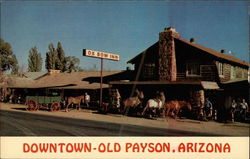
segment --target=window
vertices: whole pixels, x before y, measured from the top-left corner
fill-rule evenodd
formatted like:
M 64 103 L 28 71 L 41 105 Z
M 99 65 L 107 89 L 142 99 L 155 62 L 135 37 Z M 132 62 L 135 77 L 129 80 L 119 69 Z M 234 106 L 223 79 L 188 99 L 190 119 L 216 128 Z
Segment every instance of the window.
M 149 64 L 145 64 L 143 68 L 143 77 L 149 79 L 149 78 L 152 79 L 155 77 L 155 71 L 156 73 L 155 68 L 155 64 L 151 63 Z
M 197 63 L 188 63 L 187 66 L 187 72 L 186 70 L 187 74 L 188 75 L 195 76 L 200 75 L 200 65 Z
M 218 65 L 219 69 L 218 69 L 220 77 L 221 76 L 225 75 L 224 74 L 224 67 L 223 63 L 219 63 Z
M 235 79 L 236 77 L 236 70 L 234 66 L 231 66 L 230 77 L 231 79 Z

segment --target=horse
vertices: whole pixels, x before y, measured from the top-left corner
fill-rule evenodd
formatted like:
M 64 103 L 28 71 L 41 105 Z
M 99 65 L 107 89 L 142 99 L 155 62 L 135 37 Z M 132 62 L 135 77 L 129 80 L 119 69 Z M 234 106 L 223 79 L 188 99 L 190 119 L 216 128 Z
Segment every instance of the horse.
M 164 104 L 164 111 L 167 116 L 168 116 L 171 109 L 171 113 L 172 115 L 175 111 L 175 115 L 174 118 L 176 119 L 178 116 L 181 109 L 185 107 L 190 111 L 192 110 L 192 107 L 190 103 L 186 101 L 179 101 L 175 100 L 173 101 L 169 101 Z
M 66 110 L 64 111 L 68 112 L 68 106 L 71 104 L 76 104 L 76 107 L 79 111 L 81 102 L 85 101 L 84 100 L 84 95 L 81 96 L 73 97 L 68 97 L 67 99 L 67 103 Z
M 136 94 L 136 96 L 134 97 L 130 97 L 124 100 L 123 102 L 124 106 L 123 113 L 125 114 L 127 113 L 129 108 L 137 108 L 141 103 L 142 105 L 142 100 L 144 97 L 144 95 L 142 91 L 140 93 L 137 89 Z
M 104 112 L 106 113 L 108 110 L 108 108 L 110 104 L 106 102 L 102 102 L 101 104 L 101 108 L 102 107 Z
M 155 116 L 157 114 L 157 110 L 160 111 L 164 110 L 162 109 L 165 102 L 165 97 L 164 92 L 158 92 L 157 90 L 156 97 L 157 98 L 151 99 L 148 100 L 146 105 L 141 115 L 144 115 L 147 110 L 149 110 L 150 116 L 151 116 L 153 112 Z M 159 111 L 158 113 L 160 113 Z M 164 113 L 163 114 L 164 116 Z
M 147 102 L 147 103 L 144 109 L 143 110 L 142 114 L 143 116 L 148 109 L 150 111 L 150 115 L 151 117 L 152 113 L 155 115 L 158 113 L 155 111 L 159 110 L 162 110 L 163 106 L 163 102 L 159 99 L 149 99 Z
M 126 113 L 127 113 L 129 107 L 130 108 L 136 108 L 140 103 L 141 105 L 141 102 L 139 98 L 137 97 L 130 97 L 128 98 L 123 101 L 124 107 L 124 108 L 123 112 Z

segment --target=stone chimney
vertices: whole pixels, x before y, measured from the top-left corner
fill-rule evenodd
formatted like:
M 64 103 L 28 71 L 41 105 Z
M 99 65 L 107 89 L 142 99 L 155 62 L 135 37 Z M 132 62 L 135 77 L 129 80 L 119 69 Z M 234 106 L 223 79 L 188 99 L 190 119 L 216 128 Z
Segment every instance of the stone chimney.
M 174 38 L 179 38 L 180 36 L 178 32 L 176 32 L 175 28 L 169 27 L 170 28 L 165 28 L 165 30 L 164 31 L 159 33 L 159 71 L 158 69 L 159 79 L 161 81 L 176 81 L 177 71 L 176 64 L 175 45 Z
M 48 71 L 48 75 L 56 74 L 61 72 L 62 71 L 58 70 L 49 69 Z

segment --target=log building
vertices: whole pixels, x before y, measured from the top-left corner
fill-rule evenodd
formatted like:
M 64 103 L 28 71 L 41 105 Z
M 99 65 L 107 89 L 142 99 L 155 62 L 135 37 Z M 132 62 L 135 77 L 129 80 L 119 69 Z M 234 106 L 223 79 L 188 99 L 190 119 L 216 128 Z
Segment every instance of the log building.
M 197 44 L 193 38 L 189 41 L 182 39 L 179 33 L 173 28 L 168 28 L 159 33 L 159 40 L 151 46 L 127 62 L 134 65 L 134 70 L 130 77 L 128 77 L 124 80 L 109 82 L 113 87 L 120 88 L 121 93 L 130 88 L 132 89 L 136 87 L 144 91 L 148 98 L 152 97 L 152 93 L 156 91 L 164 91 L 166 95 L 167 99 L 184 99 L 193 101 L 193 105 L 197 105 L 197 102 L 201 100 L 204 102 L 205 97 L 210 97 L 216 109 L 223 111 L 227 111 L 229 105 L 228 103 L 234 98 L 246 98 L 249 102 L 249 84 L 247 81 L 248 75 L 248 71 L 250 64 L 237 58 L 228 55 L 223 51 L 217 51 Z M 237 88 L 238 82 L 242 87 Z

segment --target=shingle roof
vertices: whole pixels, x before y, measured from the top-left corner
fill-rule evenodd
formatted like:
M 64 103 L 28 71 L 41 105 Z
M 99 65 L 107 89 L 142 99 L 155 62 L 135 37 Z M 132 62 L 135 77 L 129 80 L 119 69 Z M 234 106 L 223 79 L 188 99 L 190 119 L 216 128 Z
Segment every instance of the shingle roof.
M 195 43 L 192 43 L 186 40 L 178 38 L 175 38 L 175 39 L 180 41 L 184 43 L 192 46 L 208 53 L 218 58 L 226 60 L 232 62 L 246 66 L 250 66 L 250 63 L 247 62 L 239 59 L 235 57 L 225 54 L 222 53 L 218 51 L 211 49 Z
M 144 55 L 148 54 L 146 55 L 151 56 L 149 54 L 155 53 L 154 52 L 156 49 L 158 52 L 159 47 L 159 43 L 157 42 L 155 43 L 145 50 L 133 58 L 126 63 L 133 63 L 131 64 L 136 63 L 134 62 L 144 54 Z
M 35 81 L 31 79 L 27 78 L 17 77 L 19 76 L 7 75 L 2 75 L 1 79 L 3 79 L 0 82 L 0 88 L 30 88 L 31 85 L 35 83 Z
M 84 78 L 93 77 L 100 77 L 100 72 L 98 71 L 87 71 L 89 72 L 83 71 L 85 72 L 81 72 L 63 73 L 57 73 L 49 75 L 44 76 L 38 79 L 32 86 L 34 88 L 47 88 L 49 87 L 55 89 L 96 89 L 100 88 L 100 84 L 98 83 L 91 83 L 91 84 L 87 81 L 83 81 Z M 121 71 L 103 71 L 103 76 L 114 74 L 119 72 Z M 103 87 L 107 87 L 109 86 L 104 84 Z
M 35 80 L 47 74 L 47 72 L 26 72 L 22 73 L 25 77 Z
M 224 54 L 220 52 L 203 46 L 195 43 L 192 43 L 186 40 L 179 38 L 175 38 L 175 40 L 177 40 L 181 42 L 196 48 L 213 56 L 217 58 L 232 62 L 238 64 L 245 66 L 250 66 L 250 63 L 247 62 L 239 59 L 235 57 Z M 136 63 L 134 62 L 143 55 L 146 54 L 148 55 L 152 53 L 155 53 L 155 51 L 158 51 L 159 47 L 158 48 L 159 43 L 158 45 L 159 42 L 157 42 L 155 43 L 144 51 L 139 54 L 127 62 L 128 63 Z
M 5 76 L 4 78 L 4 82 L 0 82 L 0 87 L 17 88 L 41 88 L 62 89 L 96 89 L 100 88 L 100 84 L 98 83 L 89 83 L 88 81 L 84 81 L 83 79 L 91 77 L 100 77 L 100 72 L 98 71 L 86 71 L 84 72 L 63 73 L 57 73 L 43 76 L 36 80 L 28 79 L 30 78 L 25 78 L 10 76 Z M 120 72 L 122 71 L 103 71 L 103 76 L 106 76 L 115 74 Z M 108 86 L 107 84 L 103 84 L 103 88 L 107 88 Z

